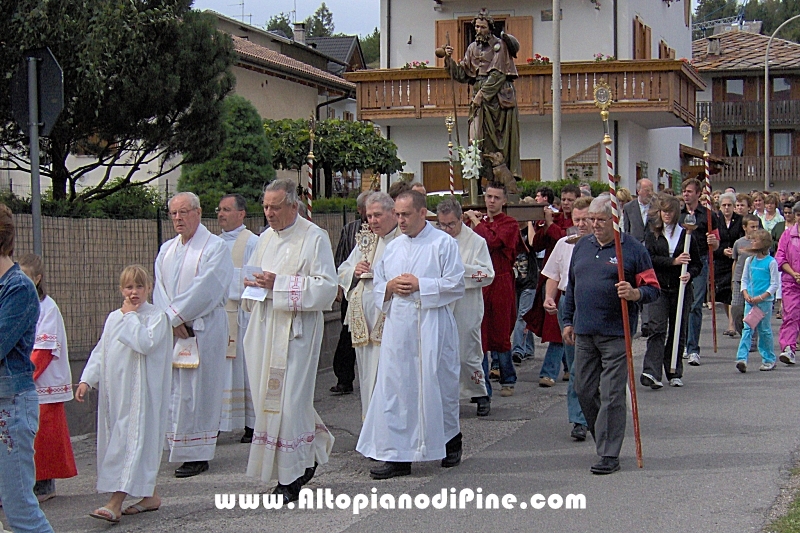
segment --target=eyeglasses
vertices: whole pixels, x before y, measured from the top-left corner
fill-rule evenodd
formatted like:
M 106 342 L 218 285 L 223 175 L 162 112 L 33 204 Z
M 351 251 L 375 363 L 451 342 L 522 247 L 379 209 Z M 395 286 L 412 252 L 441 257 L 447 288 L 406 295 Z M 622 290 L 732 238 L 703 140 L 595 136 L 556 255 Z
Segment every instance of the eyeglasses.
M 446 223 L 437 223 L 437 227 L 440 229 L 454 229 L 459 223 L 460 225 L 460 221 L 455 221 L 455 222 L 444 224 Z
M 179 217 L 180 215 L 180 218 L 185 218 L 189 215 L 188 214 L 196 210 L 196 208 L 191 208 L 193 209 L 183 209 L 176 211 L 170 211 L 169 214 L 170 218 L 175 219 Z

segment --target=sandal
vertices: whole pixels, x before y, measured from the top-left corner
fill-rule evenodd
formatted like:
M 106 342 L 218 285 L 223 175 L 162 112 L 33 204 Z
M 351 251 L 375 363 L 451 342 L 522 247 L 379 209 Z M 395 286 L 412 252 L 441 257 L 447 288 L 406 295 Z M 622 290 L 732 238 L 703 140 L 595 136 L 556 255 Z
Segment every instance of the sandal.
M 160 507 L 160 506 L 149 508 L 139 504 L 133 504 L 128 507 L 122 511 L 122 515 L 134 515 L 148 512 L 157 511 Z
M 723 333 L 723 335 L 734 337 L 736 333 L 735 330 L 734 330 L 728 329 L 730 330 L 725 330 Z
M 116 515 L 113 511 L 104 506 L 97 509 L 93 512 L 89 514 L 89 516 L 97 519 L 105 520 L 109 522 L 116 523 L 120 523 L 120 515 Z

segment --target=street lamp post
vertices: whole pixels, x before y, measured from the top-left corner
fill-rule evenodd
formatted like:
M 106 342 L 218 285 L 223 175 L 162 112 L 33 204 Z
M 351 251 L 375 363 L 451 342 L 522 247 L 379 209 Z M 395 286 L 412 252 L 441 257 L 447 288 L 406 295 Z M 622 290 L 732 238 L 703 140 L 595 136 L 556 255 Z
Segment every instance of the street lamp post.
M 769 81 L 769 57 L 770 47 L 773 39 L 785 25 L 792 21 L 800 18 L 800 15 L 795 15 L 784 22 L 773 32 L 768 41 L 765 54 L 764 94 L 764 114 L 765 126 L 764 151 L 765 163 L 764 190 L 769 190 L 770 176 L 770 127 L 769 106 L 770 102 Z

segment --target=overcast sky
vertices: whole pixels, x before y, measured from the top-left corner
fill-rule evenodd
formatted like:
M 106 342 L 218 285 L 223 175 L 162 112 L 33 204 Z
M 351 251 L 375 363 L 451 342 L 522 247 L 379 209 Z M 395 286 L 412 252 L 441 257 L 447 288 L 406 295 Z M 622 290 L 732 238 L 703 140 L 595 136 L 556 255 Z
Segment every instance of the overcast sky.
M 294 10 L 296 4 L 297 20 L 301 21 L 313 14 L 320 5 L 323 0 L 195 0 L 193 7 L 200 10 L 210 9 L 232 18 L 241 20 L 242 10 L 241 2 L 244 1 L 244 15 L 253 15 L 244 19 L 246 23 L 259 27 L 265 26 L 270 17 L 281 12 L 288 13 Z M 326 5 L 332 13 L 336 32 L 351 34 L 365 35 L 371 33 L 375 27 L 379 26 L 379 18 L 380 4 L 379 0 L 325 0 Z

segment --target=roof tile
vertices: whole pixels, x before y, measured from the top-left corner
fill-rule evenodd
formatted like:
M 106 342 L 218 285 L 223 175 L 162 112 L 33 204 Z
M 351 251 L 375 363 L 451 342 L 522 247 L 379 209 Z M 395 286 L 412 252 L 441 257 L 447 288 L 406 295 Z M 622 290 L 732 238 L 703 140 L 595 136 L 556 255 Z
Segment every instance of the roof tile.
M 692 64 L 700 71 L 751 70 L 759 70 L 763 72 L 766 49 L 769 37 L 751 32 L 739 31 L 731 31 L 714 38 L 719 38 L 721 55 L 707 54 L 708 38 L 699 39 L 693 42 L 693 59 Z M 775 38 L 770 47 L 770 69 L 791 69 L 800 68 L 800 44 L 781 39 Z

